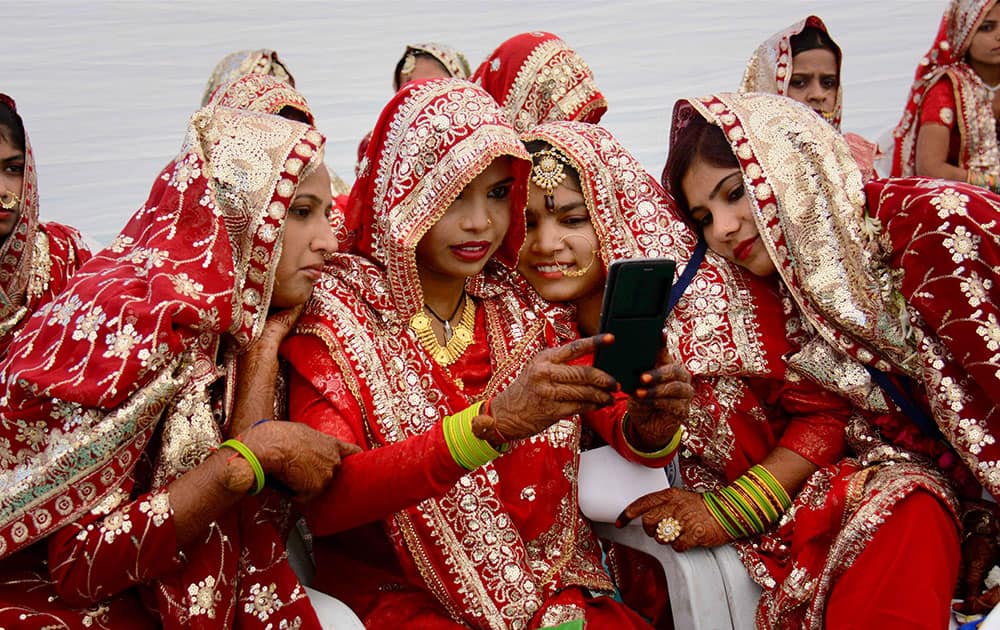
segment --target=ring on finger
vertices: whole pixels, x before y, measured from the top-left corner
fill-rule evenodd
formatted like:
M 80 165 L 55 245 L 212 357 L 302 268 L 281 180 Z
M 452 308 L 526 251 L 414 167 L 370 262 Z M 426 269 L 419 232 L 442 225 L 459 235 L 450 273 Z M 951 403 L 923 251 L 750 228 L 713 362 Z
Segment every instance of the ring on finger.
M 668 544 L 674 541 L 682 534 L 682 528 L 680 522 L 672 516 L 661 519 L 657 524 L 655 538 L 660 542 L 664 544 Z

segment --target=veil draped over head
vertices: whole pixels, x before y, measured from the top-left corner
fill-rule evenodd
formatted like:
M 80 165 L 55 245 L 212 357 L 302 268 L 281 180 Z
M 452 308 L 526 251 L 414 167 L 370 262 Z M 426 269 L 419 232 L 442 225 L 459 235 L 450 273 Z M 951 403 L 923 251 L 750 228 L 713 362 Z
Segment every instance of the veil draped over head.
M 248 346 L 263 330 L 281 248 L 285 215 L 299 180 L 320 162 L 324 140 L 313 128 L 284 119 L 220 107 L 203 109 L 193 116 L 182 151 L 160 174 L 148 198 L 109 247 L 97 254 L 78 272 L 62 294 L 30 320 L 11 347 L 0 369 L 4 390 L 0 408 L 0 460 L 6 464 L 0 476 L 0 554 L 8 554 L 52 532 L 93 507 L 127 479 L 155 430 L 163 431 L 155 484 L 161 485 L 201 462 L 220 441 L 221 428 L 213 415 L 208 388 L 219 377 L 218 364 Z
M 596 86 L 592 71 L 583 58 L 557 36 L 547 32 L 531 32 L 515 36 L 500 45 L 475 71 L 472 80 L 480 85 L 503 106 L 518 132 L 523 132 L 540 123 L 558 120 L 574 120 L 597 123 L 607 110 L 607 102 Z
M 961 315 L 950 316 L 928 307 L 920 292 L 913 289 L 923 271 L 934 276 L 933 258 L 951 261 L 946 275 L 957 283 L 964 258 L 955 244 L 979 224 L 975 212 L 987 216 L 996 212 L 996 202 L 971 186 L 920 179 L 870 183 L 866 186 L 842 136 L 795 102 L 762 94 L 721 94 L 678 102 L 677 111 L 692 110 L 723 130 L 741 166 L 745 187 L 761 237 L 784 285 L 815 336 L 788 360 L 790 367 L 844 395 L 866 409 L 885 409 L 883 392 L 874 385 L 866 366 L 884 372 L 904 375 L 922 383 L 938 428 L 987 490 L 1000 497 L 1000 426 L 994 393 L 1000 390 L 1000 355 L 984 349 L 975 360 L 964 358 L 971 348 L 989 347 L 996 301 L 990 292 L 973 301 L 979 306 L 952 303 Z M 919 241 L 929 259 L 918 268 L 900 264 L 899 253 L 927 235 L 913 229 L 912 221 L 922 216 L 937 222 L 949 218 L 937 231 L 936 246 L 926 239 Z M 983 240 L 984 251 L 991 257 L 998 244 L 995 236 L 983 229 L 969 240 Z M 977 363 L 996 365 L 990 370 L 978 371 Z M 910 229 L 899 237 L 894 230 Z
M 893 176 L 913 176 L 916 172 L 916 147 L 920 124 L 920 114 L 924 99 L 930 89 L 941 80 L 950 80 L 957 111 L 948 114 L 956 120 L 962 140 L 959 155 L 959 167 L 1000 176 L 1000 151 L 997 140 L 995 118 L 992 109 L 992 96 L 979 76 L 965 61 L 972 39 L 989 11 L 995 4 L 995 0 L 951 0 L 942 17 L 937 35 L 930 49 L 920 61 L 905 106 L 903 115 L 894 132 L 895 142 L 892 171 Z

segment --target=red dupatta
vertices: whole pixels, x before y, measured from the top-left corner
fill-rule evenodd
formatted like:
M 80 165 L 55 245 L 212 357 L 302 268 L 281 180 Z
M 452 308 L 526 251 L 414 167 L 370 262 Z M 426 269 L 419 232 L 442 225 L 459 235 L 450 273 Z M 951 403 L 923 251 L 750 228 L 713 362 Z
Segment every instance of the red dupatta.
M 916 172 L 916 146 L 920 123 L 920 113 L 925 94 L 940 80 L 945 79 L 951 81 L 957 111 L 953 112 L 961 140 L 958 167 L 995 175 L 1000 174 L 1000 152 L 997 141 L 995 117 L 992 108 L 992 97 L 982 80 L 965 60 L 972 39 L 995 0 L 952 0 L 943 15 L 935 41 L 918 65 L 902 117 L 894 132 L 895 143 L 892 171 L 892 176 L 913 176 Z
M 321 161 L 323 137 L 309 126 L 272 116 L 210 106 L 194 114 L 182 151 L 159 175 L 148 199 L 109 247 L 97 254 L 76 275 L 68 287 L 18 335 L 0 369 L 4 390 L 0 412 L 0 488 L 0 557 L 5 557 L 48 535 L 100 505 L 105 508 L 119 487 L 134 477 L 134 469 L 155 431 L 159 434 L 152 488 L 159 488 L 202 461 L 221 440 L 222 429 L 213 413 L 212 384 L 225 374 L 221 366 L 260 335 L 267 315 L 276 264 L 280 257 L 284 218 L 300 178 Z M 242 552 L 271 554 L 282 545 L 274 533 L 227 515 L 200 546 L 188 548 L 185 568 L 160 580 L 157 591 L 163 623 L 213 627 L 243 614 L 237 607 L 240 568 L 231 548 L 240 548 L 241 532 L 254 529 Z M 269 565 L 297 586 L 289 600 L 304 597 L 286 564 Z M 199 584 L 210 586 L 216 597 L 199 607 Z M 312 614 L 305 603 L 304 617 Z
M 551 33 L 531 32 L 514 36 L 500 45 L 479 67 L 471 79 L 479 84 L 503 106 L 518 132 L 524 132 L 537 124 L 557 120 L 574 120 L 597 123 L 607 110 L 607 102 L 595 84 L 592 71 L 583 59 L 561 39 Z
M 980 481 L 994 496 L 1000 495 L 1000 421 L 989 393 L 1000 389 L 995 370 L 988 380 L 977 381 L 959 362 L 939 335 L 952 334 L 940 326 L 941 314 L 924 316 L 912 301 L 920 296 L 901 281 L 930 269 L 929 262 L 916 269 L 897 269 L 892 266 L 894 251 L 920 234 L 900 227 L 896 234 L 885 231 L 882 221 L 894 211 L 916 207 L 906 200 L 907 184 L 873 182 L 871 192 L 881 191 L 877 203 L 867 199 L 857 167 L 841 137 L 793 102 L 761 94 L 721 94 L 677 104 L 691 108 L 724 131 L 739 161 L 760 234 L 781 278 L 813 336 L 788 362 L 792 368 L 869 409 L 885 408 L 883 393 L 874 386 L 864 366 L 910 377 L 922 385 L 938 428 Z M 937 193 L 925 197 L 924 211 L 933 211 L 935 227 L 952 212 L 961 217 L 972 204 L 986 203 L 995 212 L 995 200 L 964 185 L 951 183 L 945 187 L 929 179 L 915 188 Z M 994 328 L 981 310 L 976 318 L 988 345 Z M 968 229 L 962 226 L 940 237 L 960 240 Z M 994 303 L 992 293 L 976 299 Z M 955 260 L 954 274 L 964 273 Z
M 490 396 L 510 383 L 531 357 L 546 345 L 545 326 L 499 277 L 498 264 L 514 266 L 522 240 L 529 162 L 522 143 L 496 102 L 480 88 L 465 81 L 445 79 L 406 84 L 382 112 L 351 197 L 350 225 L 357 230 L 359 249 L 368 256 L 337 255 L 297 327 L 300 333 L 316 335 L 325 345 L 362 410 L 371 448 L 431 431 L 444 415 L 458 412 L 472 402 L 445 368 L 434 362 L 407 324 L 423 304 L 416 263 L 415 246 L 468 183 L 497 157 L 513 156 L 515 184 L 511 194 L 512 224 L 504 243 L 485 273 L 469 281 L 468 290 L 485 314 L 487 342 L 491 350 L 491 379 L 481 396 Z M 579 420 L 567 419 L 520 443 L 496 461 L 468 473 L 448 492 L 386 517 L 385 526 L 400 563 L 413 581 L 422 582 L 454 619 L 478 628 L 524 627 L 552 594 L 571 584 L 604 590 L 611 586 L 595 552 L 596 540 L 579 513 L 574 488 L 578 462 Z M 534 509 L 512 513 L 503 490 L 531 486 Z M 314 382 L 321 383 L 325 375 L 309 373 L 309 362 L 294 361 L 297 370 Z
M 89 248 L 84 244 L 78 231 L 71 227 L 52 222 L 42 224 L 39 220 L 39 204 L 36 167 L 29 138 L 25 132 L 25 160 L 19 218 L 7 238 L 0 246 L 0 359 L 4 356 L 16 333 L 33 313 L 47 303 L 65 287 L 70 277 L 90 256 Z M 6 95 L 0 93 L 0 99 L 16 113 L 15 101 Z
M 685 458 L 685 475 L 697 489 L 714 489 L 739 476 L 769 453 L 776 439 L 761 420 L 768 414 L 747 386 L 746 378 L 784 379 L 783 353 L 789 347 L 785 339 L 785 318 L 780 300 L 769 284 L 731 265 L 710 250 L 665 323 L 666 344 L 691 372 L 696 392 L 682 443 L 692 456 Z M 599 244 L 599 258 L 605 267 L 616 260 L 640 257 L 666 257 L 678 262 L 677 275 L 683 274 L 698 243 L 698 235 L 671 198 L 607 129 L 581 122 L 553 122 L 537 126 L 522 136 L 527 141 L 542 140 L 558 149 L 580 175 L 583 194 Z

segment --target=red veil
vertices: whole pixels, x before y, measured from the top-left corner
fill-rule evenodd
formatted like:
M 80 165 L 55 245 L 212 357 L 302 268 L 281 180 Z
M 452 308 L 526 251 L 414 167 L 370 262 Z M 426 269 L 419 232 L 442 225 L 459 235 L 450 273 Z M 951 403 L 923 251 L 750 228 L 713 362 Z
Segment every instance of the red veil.
M 39 219 L 39 204 L 36 167 L 30 142 L 25 132 L 25 161 L 19 218 L 8 237 L 0 246 L 0 359 L 4 356 L 15 334 L 34 312 L 53 299 L 66 285 L 70 277 L 90 256 L 90 252 L 76 229 L 54 222 L 41 223 Z M 0 94 L 0 100 L 16 112 L 15 102 L 8 95 Z
M 894 132 L 895 142 L 892 171 L 892 176 L 910 176 L 915 174 L 917 137 L 920 125 L 920 114 L 924 98 L 934 85 L 943 79 L 950 81 L 957 111 L 953 112 L 961 140 L 958 167 L 996 175 L 1000 174 L 1000 152 L 997 141 L 995 118 L 992 109 L 992 96 L 979 76 L 964 60 L 974 35 L 988 12 L 995 4 L 995 0 L 952 0 L 942 17 L 937 35 L 930 49 L 920 62 L 901 119 Z
M 220 443 L 223 430 L 217 414 L 228 402 L 216 392 L 229 362 L 260 334 L 267 315 L 276 264 L 280 256 L 285 215 L 300 178 L 321 161 L 324 138 L 310 126 L 271 116 L 209 106 L 194 115 L 181 152 L 159 175 L 147 200 L 112 243 L 88 262 L 59 296 L 21 331 L 0 368 L 4 391 L 0 413 L 0 488 L 0 557 L 6 557 L 45 537 L 57 538 L 64 552 L 79 554 L 78 562 L 122 561 L 121 549 L 109 549 L 117 539 L 146 563 L 157 566 L 159 574 L 131 576 L 130 580 L 156 581 L 159 613 L 167 626 L 207 627 L 266 620 L 242 604 L 254 598 L 250 578 L 273 581 L 284 619 L 315 619 L 302 591 L 281 554 L 282 542 L 274 529 L 250 509 L 229 513 L 214 526 L 203 544 L 186 549 L 187 562 L 175 565 L 172 535 L 149 550 L 122 537 L 101 536 L 103 515 L 117 523 L 149 519 L 158 528 L 173 525 L 164 485 L 201 462 Z M 86 586 L 107 597 L 99 570 Z M 150 506 L 167 507 L 151 515 Z
M 366 447 L 373 449 L 424 435 L 439 426 L 441 418 L 507 386 L 534 354 L 547 345 L 546 327 L 501 278 L 514 263 L 523 238 L 527 178 L 530 167 L 523 145 L 496 102 L 477 85 L 447 78 L 406 84 L 381 114 L 351 197 L 350 225 L 356 229 L 358 247 L 367 257 L 335 255 L 329 275 L 320 283 L 297 331 L 321 339 L 362 414 Z M 396 558 L 411 583 L 422 585 L 456 621 L 480 628 L 525 627 L 555 593 L 570 585 L 606 591 L 611 584 L 601 567 L 595 538 L 579 513 L 575 491 L 580 423 L 567 418 L 536 436 L 517 443 L 502 457 L 465 475 L 446 492 L 383 518 Z M 511 194 L 512 222 L 505 242 L 483 274 L 470 280 L 467 289 L 485 315 L 485 338 L 490 376 L 483 392 L 468 392 L 448 369 L 436 364 L 406 323 L 423 305 L 415 255 L 415 246 L 467 184 L 496 158 L 512 156 L 516 183 Z M 291 343 L 286 358 L 317 390 L 326 391 L 331 375 L 317 371 L 310 356 Z
M 207 105 L 214 93 L 222 86 L 227 85 L 239 78 L 248 75 L 270 75 L 294 88 L 295 84 L 294 77 L 278 57 L 277 52 L 269 49 L 236 51 L 226 56 L 215 65 L 206 86 L 202 99 L 202 106 Z
M 515 36 L 504 42 L 480 65 L 471 79 L 480 85 L 502 105 L 518 132 L 523 132 L 540 123 L 557 120 L 576 120 L 597 123 L 607 110 L 607 102 L 595 84 L 592 71 L 583 59 L 561 39 L 551 33 L 531 32 Z

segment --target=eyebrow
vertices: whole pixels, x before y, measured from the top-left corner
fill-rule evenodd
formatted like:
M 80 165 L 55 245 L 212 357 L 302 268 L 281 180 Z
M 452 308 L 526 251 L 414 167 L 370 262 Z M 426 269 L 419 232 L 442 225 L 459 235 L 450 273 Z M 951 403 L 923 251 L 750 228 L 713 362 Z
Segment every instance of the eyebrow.
M 311 203 L 318 203 L 322 204 L 323 200 L 316 196 L 310 193 L 304 193 L 306 194 L 297 195 L 292 201 L 307 200 L 311 200 Z
M 19 161 L 17 160 L 24 161 L 26 158 L 26 153 L 20 152 L 4 157 L 0 157 L 0 161 L 6 162 L 9 161 Z
M 585 202 L 582 200 L 574 201 L 556 208 L 556 211 L 561 214 L 586 206 Z
M 740 174 L 740 170 L 738 170 L 719 180 L 709 195 L 709 199 L 715 198 L 724 184 L 731 178 Z
M 494 187 L 507 184 L 511 184 L 513 183 L 515 178 L 513 176 L 509 177 L 508 177 L 503 180 L 497 182 L 492 186 Z

